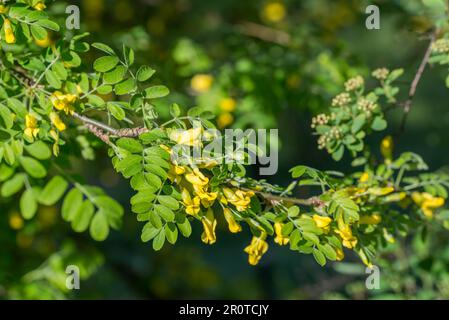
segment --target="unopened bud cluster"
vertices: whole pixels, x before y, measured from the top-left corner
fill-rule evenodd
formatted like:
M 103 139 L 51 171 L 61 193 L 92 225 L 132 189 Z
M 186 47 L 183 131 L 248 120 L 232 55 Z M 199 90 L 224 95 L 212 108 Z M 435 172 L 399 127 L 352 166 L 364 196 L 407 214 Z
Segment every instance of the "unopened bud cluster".
M 345 92 L 343 93 L 342 93 L 333 98 L 332 102 L 332 106 L 335 107 L 341 107 L 346 105 L 350 103 L 351 102 L 351 98 L 349 94 Z
M 390 72 L 387 68 L 378 68 L 372 72 L 372 76 L 377 79 L 380 80 L 386 80 Z
M 339 128 L 335 127 L 332 128 L 332 129 L 321 136 L 320 137 L 318 140 L 318 148 L 320 149 L 324 149 L 328 143 L 334 140 L 338 140 L 341 139 L 341 132 Z
M 432 51 L 435 53 L 440 53 L 440 54 L 449 52 L 449 39 L 440 39 L 438 40 L 432 44 Z
M 378 106 L 377 104 L 364 98 L 362 98 L 362 99 L 358 101 L 357 106 L 358 110 L 363 111 L 369 118 L 375 109 L 376 110 Z
M 355 77 L 350 79 L 346 81 L 344 85 L 346 91 L 352 91 L 356 90 L 360 88 L 364 85 L 364 80 L 361 76 L 357 76 Z

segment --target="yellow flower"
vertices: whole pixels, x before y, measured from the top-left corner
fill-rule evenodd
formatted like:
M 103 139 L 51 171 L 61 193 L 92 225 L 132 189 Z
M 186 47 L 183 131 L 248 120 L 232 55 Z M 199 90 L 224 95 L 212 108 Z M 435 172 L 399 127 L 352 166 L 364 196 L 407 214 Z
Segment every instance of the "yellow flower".
M 207 212 L 206 216 L 203 217 L 201 221 L 202 221 L 204 231 L 203 232 L 201 238 L 204 243 L 208 244 L 212 244 L 216 242 L 216 238 L 215 229 L 217 225 L 217 221 L 214 216 L 213 212 L 210 208 Z
M 183 203 L 186 209 L 185 210 L 187 214 L 195 216 L 200 210 L 200 199 L 199 197 L 195 197 L 192 199 L 187 189 L 183 189 L 181 194 Z
M 318 215 L 314 214 L 312 218 L 317 226 L 318 227 L 322 229 L 326 232 L 328 232 L 330 228 L 330 224 L 332 221 L 333 220 L 329 217 L 325 217 Z
M 46 48 L 50 46 L 53 42 L 49 36 L 48 33 L 44 39 L 39 39 L 35 38 L 34 40 L 37 45 L 43 48 Z
M 283 4 L 279 2 L 271 2 L 266 5 L 263 9 L 263 15 L 268 21 L 273 22 L 278 22 L 284 19 L 284 18 L 286 14 L 286 10 Z
M 220 114 L 217 120 L 218 127 L 222 129 L 228 126 L 233 123 L 234 119 L 233 115 L 231 113 L 228 112 Z
M 221 110 L 225 112 L 232 112 L 235 110 L 236 106 L 236 101 L 232 98 L 223 98 L 222 100 L 221 98 L 219 105 Z
M 338 229 L 334 231 L 342 238 L 342 245 L 347 248 L 350 249 L 354 248 L 358 242 L 356 237 L 353 236 L 352 231 L 349 225 L 345 224 L 343 219 L 341 216 L 338 220 Z
M 7 13 L 8 9 L 8 7 L 4 5 L 0 5 L 0 14 L 2 14 Z
M 336 253 L 336 260 L 339 261 L 343 260 L 344 258 L 344 253 L 342 249 L 341 248 L 337 248 L 335 249 Z
M 51 112 L 50 115 L 50 119 L 51 121 L 59 131 L 62 131 L 66 130 L 66 126 L 64 122 L 62 121 L 57 113 L 53 112 Z
M 248 207 L 249 206 L 251 201 L 251 197 L 254 196 L 254 192 L 250 191 L 245 191 L 237 189 L 239 190 L 234 191 L 228 188 L 224 188 L 223 191 L 226 197 L 226 200 L 230 203 L 234 205 L 239 212 L 245 211 Z
M 445 203 L 445 199 L 441 197 L 435 197 L 428 193 L 424 193 L 414 192 L 412 194 L 412 198 L 415 203 L 420 207 L 426 217 L 430 218 L 433 217 L 433 213 L 436 208 L 442 207 Z
M 10 44 L 14 44 L 16 42 L 16 38 L 13 31 L 11 23 L 9 19 L 4 19 L 4 26 L 3 24 L 5 35 L 5 39 L 6 43 Z
M 168 179 L 172 182 L 174 182 L 178 184 L 181 182 L 182 176 L 185 172 L 186 170 L 184 167 L 175 165 L 174 164 L 170 164 L 170 166 L 169 170 L 167 174 L 168 175 Z
M 201 142 L 202 129 L 203 128 L 199 127 L 198 128 L 194 128 L 187 130 L 174 130 L 170 133 L 169 138 L 173 141 L 180 145 L 193 146 L 198 146 Z
M 253 265 L 257 265 L 260 260 L 265 253 L 267 252 L 268 248 L 268 244 L 265 240 L 266 235 L 267 234 L 263 233 L 258 237 L 253 236 L 250 246 L 249 244 L 244 250 L 249 256 L 248 258 L 249 264 Z
M 228 208 L 224 208 L 223 211 L 226 222 L 227 220 L 229 231 L 232 233 L 237 233 L 241 231 L 242 231 L 241 225 L 237 223 L 230 209 Z
M 50 98 L 53 105 L 57 110 L 62 110 L 66 112 L 66 114 L 73 114 L 74 110 L 73 104 L 76 100 L 77 96 L 70 94 L 64 94 L 58 91 L 57 91 L 52 94 L 51 98 Z
M 283 224 L 277 222 L 274 224 L 274 228 L 276 235 L 275 240 L 274 238 L 275 243 L 279 244 L 280 245 L 284 245 L 288 244 L 289 240 L 289 238 L 282 235 L 282 230 Z
M 217 197 L 218 193 L 216 192 L 208 192 L 204 190 L 201 186 L 193 185 L 196 194 L 201 200 L 201 204 L 206 208 L 212 206 Z
M 393 192 L 394 192 L 394 188 L 392 187 L 372 187 L 374 188 L 370 188 L 366 191 L 370 194 L 376 196 L 384 196 Z
M 46 5 L 41 1 L 40 1 L 34 5 L 34 8 L 39 11 L 43 11 L 46 7 Z
M 365 172 L 364 172 L 360 178 L 359 180 L 362 184 L 363 183 L 368 181 L 370 176 L 369 177 L 369 173 Z
M 209 179 L 205 176 L 204 175 L 198 168 L 194 168 L 192 172 L 185 174 L 185 177 L 188 182 L 195 186 L 204 186 L 208 184 L 209 183 Z
M 204 93 L 208 91 L 211 87 L 214 79 L 211 75 L 205 74 L 196 74 L 191 80 L 191 88 L 195 91 L 199 93 Z
M 23 228 L 24 224 L 24 222 L 22 218 L 19 213 L 13 213 L 15 214 L 11 214 L 9 218 L 9 224 L 12 229 L 17 230 Z
M 382 140 L 380 149 L 381 151 L 382 156 L 386 159 L 386 162 L 391 162 L 393 151 L 394 146 L 393 139 L 391 136 L 387 136 Z
M 36 137 L 39 132 L 39 128 L 37 126 L 37 118 L 30 114 L 27 114 L 25 118 L 25 122 L 26 128 L 24 131 L 25 135 L 31 138 Z
M 361 219 L 357 222 L 360 224 L 364 224 L 375 225 L 379 224 L 382 220 L 381 214 L 375 213 L 371 215 L 366 215 L 359 218 Z

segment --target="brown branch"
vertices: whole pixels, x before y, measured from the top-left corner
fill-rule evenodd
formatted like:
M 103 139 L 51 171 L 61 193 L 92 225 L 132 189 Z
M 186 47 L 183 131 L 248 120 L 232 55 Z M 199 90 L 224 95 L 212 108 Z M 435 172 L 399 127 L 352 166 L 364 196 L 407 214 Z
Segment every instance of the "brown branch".
M 403 103 L 403 112 L 404 112 L 401 123 L 400 130 L 401 134 L 404 130 L 408 115 L 411 110 L 413 100 L 415 96 L 418 85 L 422 77 L 431 55 L 432 50 L 432 46 L 438 34 L 438 30 L 435 30 L 430 37 L 430 41 L 424 56 L 415 75 L 410 87 L 408 95 L 408 99 Z
M 104 141 L 101 135 L 111 135 L 119 137 L 137 137 L 143 133 L 148 132 L 148 128 L 142 127 L 128 128 L 118 129 L 111 127 L 103 123 L 90 118 L 79 114 L 75 112 L 71 115 L 77 119 L 83 122 L 90 131 L 95 134 Z M 93 127 L 97 129 L 96 132 L 92 132 Z M 98 133 L 101 132 L 103 133 L 99 136 L 96 133 Z M 108 139 L 109 141 L 109 136 Z
M 271 28 L 258 24 L 251 22 L 245 22 L 238 26 L 238 29 L 242 34 L 257 38 L 264 41 L 275 43 L 280 45 L 287 46 L 291 43 L 291 38 L 289 34 L 283 31 L 278 30 Z
M 250 188 L 240 188 L 243 190 L 247 191 L 251 191 L 259 195 L 263 198 L 271 202 L 283 202 L 293 204 L 308 206 L 318 207 L 322 207 L 325 203 L 317 197 L 313 197 L 306 199 L 302 199 L 290 197 L 286 197 L 274 195 L 273 194 L 255 190 Z

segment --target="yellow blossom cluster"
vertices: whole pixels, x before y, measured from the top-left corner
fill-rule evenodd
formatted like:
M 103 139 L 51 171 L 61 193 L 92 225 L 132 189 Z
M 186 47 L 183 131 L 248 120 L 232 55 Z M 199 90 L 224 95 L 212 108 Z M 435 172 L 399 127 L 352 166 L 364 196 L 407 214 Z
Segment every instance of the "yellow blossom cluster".
M 421 209 L 423 213 L 426 217 L 431 218 L 433 217 L 434 210 L 441 207 L 445 205 L 445 199 L 441 197 L 435 197 L 430 194 L 425 192 L 421 193 L 417 192 L 413 192 L 412 195 L 412 199 Z

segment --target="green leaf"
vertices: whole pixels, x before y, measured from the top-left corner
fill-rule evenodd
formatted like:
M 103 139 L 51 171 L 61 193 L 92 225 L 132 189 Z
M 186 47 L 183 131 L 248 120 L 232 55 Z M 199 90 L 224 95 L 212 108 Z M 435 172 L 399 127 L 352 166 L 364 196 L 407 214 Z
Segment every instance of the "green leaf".
M 154 237 L 153 244 L 153 248 L 155 251 L 159 251 L 163 246 L 165 242 L 165 229 L 160 229 L 159 232 L 155 238 Z
M 104 79 L 105 83 L 110 84 L 114 84 L 118 83 L 122 81 L 127 71 L 125 67 L 121 65 L 120 65 L 115 68 L 115 69 L 104 74 Z
M 141 66 L 138 71 L 136 76 L 138 81 L 141 82 L 147 81 L 149 79 L 153 76 L 156 71 L 153 69 L 147 66 Z
M 117 146 L 126 150 L 127 150 L 132 153 L 140 153 L 143 151 L 143 147 L 137 140 L 130 138 L 125 138 L 127 137 L 123 138 L 122 138 L 117 141 Z
M 157 214 L 166 221 L 169 222 L 170 222 L 174 221 L 175 217 L 175 215 L 173 211 L 163 205 L 157 204 L 155 206 L 154 204 L 154 209 Z
M 332 158 L 336 161 L 340 161 L 343 157 L 344 153 L 344 145 L 340 145 L 338 149 L 332 154 Z
M 150 223 L 152 222 L 147 222 L 149 223 L 146 223 L 142 231 L 141 238 L 142 242 L 147 242 L 153 239 L 154 237 L 158 235 L 159 231 L 159 229 L 154 228 L 154 226 Z
M 30 176 L 37 179 L 45 177 L 47 173 L 47 171 L 43 165 L 38 161 L 32 158 L 28 157 L 21 157 L 20 160 L 21 165 Z
M 387 128 L 387 124 L 386 120 L 379 116 L 375 118 L 371 126 L 372 129 L 376 131 L 381 131 L 386 129 Z
M 0 126 L 4 128 L 9 129 L 13 126 L 13 115 L 11 111 L 5 106 L 1 104 L 0 105 L 0 120 L 3 120 L 0 122 Z
M 324 266 L 326 263 L 326 259 L 323 253 L 317 249 L 315 248 L 313 248 L 312 252 L 315 259 L 319 265 Z
M 109 227 L 106 215 L 101 211 L 100 211 L 95 214 L 95 215 L 92 220 L 89 231 L 92 238 L 97 241 L 104 241 L 107 237 L 109 233 Z
M 170 196 L 164 195 L 159 195 L 157 199 L 160 204 L 172 210 L 178 210 L 179 208 L 179 201 L 174 198 Z
M 24 180 L 25 176 L 22 174 L 18 174 L 14 176 L 14 177 L 7 181 L 3 184 L 0 192 L 1 196 L 5 198 L 13 195 L 21 190 L 24 184 Z
M 93 43 L 92 46 L 93 47 L 99 50 L 111 55 L 115 55 L 115 54 L 114 50 L 110 47 L 104 44 L 100 43 Z
M 124 95 L 129 94 L 135 91 L 136 85 L 136 83 L 134 79 L 130 78 L 116 85 L 115 86 L 114 90 L 117 95 Z
M 332 261 L 335 261 L 337 257 L 336 251 L 333 249 L 331 245 L 327 244 L 323 245 L 318 245 L 319 250 L 324 253 L 324 254 L 327 258 L 328 259 Z
M 46 39 L 47 35 L 47 31 L 42 27 L 38 25 L 35 24 L 30 26 L 31 33 L 33 37 L 39 40 L 43 40 Z
M 36 21 L 36 23 L 40 26 L 57 32 L 60 29 L 58 24 L 50 20 L 46 19 L 41 19 Z
M 35 193 L 35 190 L 31 189 L 27 189 L 22 195 L 20 201 L 20 208 L 22 215 L 24 219 L 28 220 L 33 218 L 37 211 L 38 206 Z
M 72 221 L 76 213 L 77 213 L 81 206 L 83 202 L 83 195 L 80 190 L 76 189 L 78 188 L 73 188 L 67 195 L 64 200 L 61 211 L 62 216 L 64 220 L 69 222 Z
M 65 179 L 60 176 L 55 176 L 49 181 L 43 190 L 40 194 L 38 200 L 42 205 L 50 206 L 56 203 L 63 195 L 68 187 L 68 183 Z
M 45 160 L 50 158 L 52 154 L 51 150 L 50 149 L 47 144 L 40 140 L 30 145 L 25 145 L 25 150 L 32 156 L 37 159 L 41 160 Z
M 177 221 L 177 226 L 182 235 L 187 238 L 191 236 L 192 230 L 191 225 L 188 219 L 184 216 L 182 221 Z
M 95 61 L 93 66 L 96 71 L 101 72 L 106 72 L 112 70 L 119 62 L 119 61 L 118 57 L 114 56 L 103 56 L 105 57 L 101 57 L 96 60 Z
M 292 218 L 297 217 L 299 214 L 300 210 L 298 206 L 293 206 L 288 209 L 288 216 Z
M 176 243 L 178 236 L 178 230 L 175 224 L 173 223 L 167 223 L 165 226 L 165 234 L 167 239 L 169 243 L 174 244 Z
M 107 105 L 107 107 L 109 111 L 114 117 L 115 118 L 120 121 L 124 119 L 126 115 L 120 104 L 112 102 L 108 102 Z
M 356 133 L 360 131 L 363 127 L 365 123 L 366 119 L 365 115 L 361 114 L 355 118 L 353 123 L 351 127 L 351 131 L 352 133 Z
M 82 232 L 86 230 L 87 230 L 95 209 L 92 203 L 88 200 L 83 202 L 79 209 L 74 216 L 72 221 L 71 224 L 72 227 L 75 232 Z
M 149 99 L 161 98 L 166 96 L 169 94 L 169 90 L 166 86 L 160 85 L 156 86 L 154 86 L 150 87 L 145 90 L 146 97 Z

